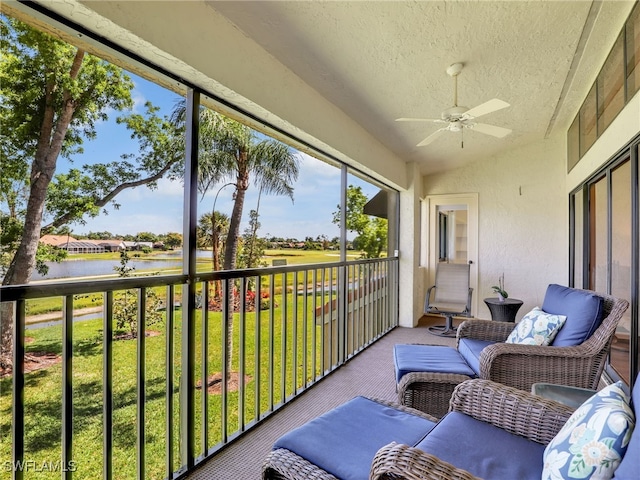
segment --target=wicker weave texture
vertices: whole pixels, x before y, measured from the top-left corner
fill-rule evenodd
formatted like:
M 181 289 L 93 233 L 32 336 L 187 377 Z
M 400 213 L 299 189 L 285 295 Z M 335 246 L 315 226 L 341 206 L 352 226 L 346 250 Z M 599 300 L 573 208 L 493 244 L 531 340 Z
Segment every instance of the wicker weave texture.
M 629 304 L 626 300 L 595 292 L 604 299 L 604 319 L 592 336 L 580 345 L 568 347 L 536 346 L 503 343 L 514 328 L 513 324 L 486 320 L 467 320 L 458 327 L 457 346 L 461 338 L 469 338 L 500 342 L 485 347 L 480 357 L 480 378 L 490 380 L 529 392 L 533 383 L 548 383 L 572 386 L 596 390 L 607 358 L 612 339 L 618 324 Z M 443 373 L 412 373 L 404 376 L 398 386 L 398 400 L 405 405 L 440 417 L 447 411 L 449 399 L 454 387 L 464 379 L 454 379 Z
M 404 405 L 427 413 L 439 418 L 445 415 L 449 409 L 449 403 L 455 387 L 462 382 L 469 379 L 468 376 L 456 374 L 449 374 L 434 372 L 411 372 L 403 376 L 398 386 L 398 402 Z
M 473 379 L 462 382 L 456 386 L 450 404 L 451 410 L 460 412 L 482 421 L 488 422 L 500 428 L 543 444 L 547 443 L 554 437 L 570 416 L 573 410 L 565 405 L 533 395 L 524 391 L 485 380 Z M 376 454 L 371 465 L 370 480 L 472 480 L 477 479 L 473 475 L 421 450 L 405 445 L 392 443 L 381 448 Z M 270 453 L 265 462 L 263 472 L 263 479 L 292 480 L 335 480 L 335 477 L 288 450 L 279 449 Z M 387 405 L 406 411 L 400 406 L 385 402 Z

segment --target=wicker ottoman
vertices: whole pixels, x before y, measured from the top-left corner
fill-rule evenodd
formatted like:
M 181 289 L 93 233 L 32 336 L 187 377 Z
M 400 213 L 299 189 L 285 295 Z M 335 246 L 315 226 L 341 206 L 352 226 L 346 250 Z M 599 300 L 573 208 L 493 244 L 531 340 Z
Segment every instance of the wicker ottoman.
M 394 348 L 394 359 L 398 398 L 400 404 L 425 412 L 439 419 L 447 413 L 451 396 L 455 387 L 460 383 L 476 376 L 475 372 L 471 369 L 455 348 L 444 346 L 428 345 L 397 344 Z
M 318 480 L 334 480 L 347 478 L 368 479 L 372 461 L 378 450 L 392 442 L 413 446 L 420 442 L 435 425 L 436 419 L 422 413 L 383 400 L 356 397 L 280 437 L 275 443 L 263 467 L 263 478 L 276 480 L 298 478 Z

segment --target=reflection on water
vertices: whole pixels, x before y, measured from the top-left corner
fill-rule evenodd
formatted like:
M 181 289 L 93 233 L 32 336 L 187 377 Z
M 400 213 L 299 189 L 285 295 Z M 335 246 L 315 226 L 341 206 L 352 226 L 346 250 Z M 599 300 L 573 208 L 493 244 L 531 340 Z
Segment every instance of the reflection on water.
M 42 321 L 44 322 L 30 323 L 26 324 L 25 329 L 30 330 L 54 326 L 62 324 L 62 319 L 52 319 L 54 320 Z M 102 318 L 103 313 L 101 312 L 97 312 L 81 315 L 74 315 L 73 320 L 74 322 L 83 321 L 93 320 L 97 319 Z
M 70 258 L 59 263 L 51 262 L 46 263 L 49 268 L 48 274 L 43 276 L 34 271 L 32 276 L 32 280 L 46 280 L 92 276 L 111 275 L 115 273 L 114 268 L 120 266 L 120 259 L 107 259 L 103 260 L 97 259 L 83 260 L 75 259 L 71 255 Z M 143 259 L 130 256 L 130 260 L 129 265 L 135 268 L 136 271 L 150 271 L 171 268 L 180 268 L 182 264 L 182 250 L 178 250 Z M 211 257 L 211 251 L 197 251 L 197 257 Z

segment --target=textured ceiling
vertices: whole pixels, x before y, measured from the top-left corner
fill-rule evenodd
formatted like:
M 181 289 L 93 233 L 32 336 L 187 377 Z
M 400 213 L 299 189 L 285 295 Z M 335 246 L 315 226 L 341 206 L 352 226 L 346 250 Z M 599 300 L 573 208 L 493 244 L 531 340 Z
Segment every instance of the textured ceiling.
M 596 18 L 607 20 L 608 6 L 586 1 L 530 1 L 308 2 L 214 2 L 208 3 L 290 70 L 352 118 L 389 149 L 405 161 L 418 161 L 424 173 L 450 169 L 566 130 L 597 72 L 589 71 L 589 77 L 575 82 L 574 75 L 584 64 L 581 51 L 585 41 L 595 33 L 590 29 Z M 417 143 L 439 128 L 436 124 L 394 122 L 397 117 L 439 118 L 440 112 L 453 105 L 453 79 L 446 74 L 446 68 L 455 61 L 464 63 L 458 86 L 459 104 L 471 108 L 493 98 L 499 98 L 511 104 L 509 108 L 481 117 L 482 122 L 512 129 L 513 133 L 501 139 L 465 129 L 463 149 L 460 133 L 447 132 L 428 146 L 416 147 Z M 606 45 L 590 46 L 590 57 L 601 63 L 613 40 Z

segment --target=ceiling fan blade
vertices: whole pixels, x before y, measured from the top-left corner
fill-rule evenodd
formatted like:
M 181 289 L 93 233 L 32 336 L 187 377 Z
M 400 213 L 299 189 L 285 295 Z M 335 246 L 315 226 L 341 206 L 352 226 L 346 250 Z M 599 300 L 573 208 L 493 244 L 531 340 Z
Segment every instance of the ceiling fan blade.
M 472 129 L 477 131 L 481 133 L 487 134 L 498 138 L 502 138 L 511 133 L 512 130 L 505 128 L 487 124 L 479 123 L 475 123 L 472 125 Z
M 427 122 L 441 123 L 445 123 L 443 120 L 439 119 L 416 118 L 399 118 L 394 121 L 406 122 L 405 121 Z
M 441 128 L 433 133 L 429 136 L 416 145 L 418 147 L 425 146 L 431 143 L 432 142 L 437 138 L 445 131 L 446 131 L 446 128 Z
M 464 113 L 464 118 L 475 118 L 497 111 L 510 106 L 510 104 L 506 102 L 496 98 L 488 101 L 471 109 Z

